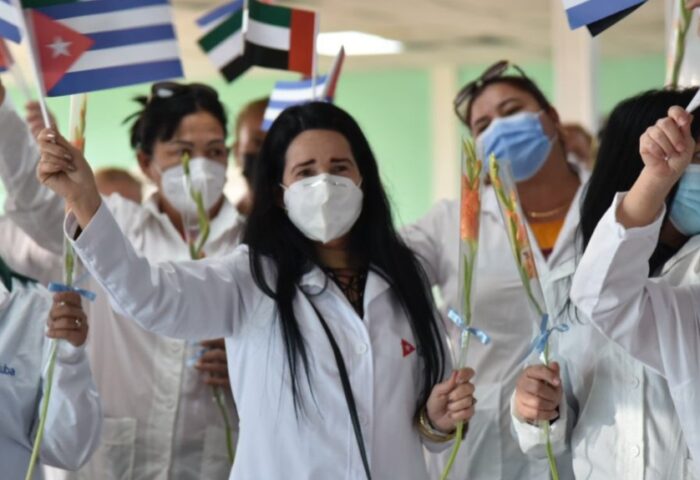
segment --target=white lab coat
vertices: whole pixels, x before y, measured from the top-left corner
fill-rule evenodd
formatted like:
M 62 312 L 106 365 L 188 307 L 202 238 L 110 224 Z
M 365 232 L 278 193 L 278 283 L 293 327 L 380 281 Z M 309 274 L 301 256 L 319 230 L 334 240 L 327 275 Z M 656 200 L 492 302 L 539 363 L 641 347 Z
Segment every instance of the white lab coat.
M 521 480 L 547 478 L 549 468 L 546 459 L 529 458 L 520 449 L 511 432 L 510 398 L 534 337 L 539 327 L 539 320 L 528 302 L 517 271 L 494 192 L 491 186 L 484 188 L 474 295 L 474 326 L 485 330 L 492 338 L 492 343 L 486 347 L 472 341 L 468 356 L 468 365 L 475 369 L 476 396 L 479 402 L 454 468 L 452 478 Z M 459 204 L 455 201 L 444 201 L 437 204 L 427 216 L 404 230 L 404 238 L 421 260 L 432 284 L 439 287 L 446 309 L 459 307 Z M 582 186 L 575 197 L 553 250 L 548 259 L 544 259 L 531 232 L 530 236 L 549 311 L 554 318 L 565 306 L 575 263 L 574 239 L 579 220 L 579 205 Z M 561 479 L 572 478 L 570 455 L 565 451 L 558 460 Z M 431 464 L 431 478 L 438 478 L 446 462 L 448 454 L 433 457 Z M 584 172 L 581 176 L 582 184 L 588 178 Z
M 575 478 L 630 480 L 680 480 L 694 478 L 689 472 L 687 448 L 666 379 L 632 357 L 619 346 L 601 334 L 581 312 L 576 312 L 572 305 L 561 319 L 570 325 L 571 331 L 557 338 L 565 397 L 560 406 L 560 417 L 551 427 L 551 439 L 555 452 L 571 449 Z M 523 451 L 536 458 L 544 458 L 544 438 L 540 429 L 520 419 L 513 408 L 511 412 L 515 435 Z
M 13 278 L 11 291 L 0 281 L 0 403 L 2 411 L 0 415 L 0 477 L 9 480 L 23 479 L 27 470 L 38 423 L 42 394 L 50 348 L 50 343 L 44 334 L 52 300 L 51 294 L 39 285 L 28 282 L 24 283 Z M 60 341 L 40 456 L 41 463 L 69 469 L 77 469 L 87 461 L 98 444 L 101 421 L 100 401 L 93 381 L 84 347 L 76 348 L 64 341 Z M 41 479 L 41 466 L 36 466 L 34 480 Z
M 574 302 L 606 336 L 616 342 L 632 355 L 666 378 L 693 462 L 691 466 L 696 476 L 700 477 L 698 462 L 700 455 L 700 416 L 697 411 L 700 404 L 700 284 L 698 274 L 700 255 L 700 242 L 697 237 L 689 241 L 672 263 L 668 262 L 662 278 L 649 279 L 647 260 L 655 248 L 663 218 L 663 211 L 651 225 L 639 228 L 626 229 L 617 221 L 615 212 L 624 194 L 619 194 L 599 224 L 583 257 L 574 279 L 571 295 Z
M 62 281 L 62 265 L 61 256 L 48 251 L 38 245 L 7 216 L 0 215 L 0 258 L 4 259 L 9 267 L 20 274 L 38 280 L 41 284 L 47 285 L 50 281 Z
M 73 245 L 87 267 L 108 293 L 116 307 L 147 329 L 163 335 L 193 339 L 225 336 L 232 389 L 240 413 L 241 423 L 237 457 L 230 478 L 238 480 L 282 479 L 327 480 L 357 480 L 365 476 L 330 343 L 309 301 L 299 292 L 293 304 L 308 349 L 312 395 L 302 372 L 299 384 L 304 410 L 295 414 L 285 353 L 275 302 L 258 288 L 251 275 L 247 246 L 242 246 L 226 257 L 195 262 L 165 263 L 155 267 L 139 257 L 122 235 L 104 203 Z M 360 319 L 339 288 L 315 267 L 300 282 L 328 323 L 342 353 L 356 401 L 373 477 L 377 480 L 425 480 L 427 476 L 420 437 L 414 421 L 421 381 L 421 364 L 415 351 L 404 356 L 403 341 L 416 344 L 407 316 L 385 279 L 370 270 L 364 294 L 364 317 Z M 267 278 L 275 285 L 272 264 L 266 262 Z M 67 231 L 74 231 L 74 217 L 68 216 Z
M 87 305 L 89 317 L 100 319 L 92 324 L 87 348 L 96 383 L 102 397 L 105 418 L 100 445 L 89 463 L 76 473 L 66 474 L 53 473 L 52 478 L 67 478 L 73 480 L 165 480 L 226 479 L 230 470 L 224 430 L 220 413 L 212 398 L 211 386 L 204 384 L 203 376 L 190 365 L 201 348 L 196 344 L 153 334 L 115 313 L 110 306 L 107 296 L 92 278 L 82 287 L 97 291 L 97 301 Z M 0 109 L 0 174 L 7 188 L 6 214 L 41 246 L 58 255 L 62 250 L 63 202 L 52 192 L 39 184 L 34 174 L 39 155 L 36 145 L 25 124 L 14 111 L 3 105 Z M 105 200 L 124 233 L 139 252 L 153 262 L 189 260 L 188 247 L 165 214 L 159 211 L 154 196 L 140 206 L 115 194 Z M 210 238 L 205 248 L 207 255 L 215 256 L 230 252 L 238 242 L 242 221 L 234 207 L 226 200 L 218 216 L 212 220 Z M 227 403 L 236 441 L 238 422 L 231 396 L 225 393 Z

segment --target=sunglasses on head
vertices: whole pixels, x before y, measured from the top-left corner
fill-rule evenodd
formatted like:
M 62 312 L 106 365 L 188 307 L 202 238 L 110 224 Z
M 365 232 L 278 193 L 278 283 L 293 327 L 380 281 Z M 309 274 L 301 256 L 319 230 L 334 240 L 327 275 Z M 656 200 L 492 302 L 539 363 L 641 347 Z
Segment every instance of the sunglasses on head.
M 513 69 L 520 76 L 528 80 L 529 79 L 523 70 L 518 66 L 506 60 L 502 60 L 490 66 L 476 79 L 466 84 L 457 94 L 453 102 L 454 109 L 455 113 L 461 120 L 465 120 L 467 106 L 474 95 L 485 83 L 497 78 L 504 76 L 509 69 Z
M 151 88 L 150 102 L 156 99 L 168 99 L 189 94 L 197 93 L 211 96 L 218 99 L 218 92 L 210 86 L 200 83 L 181 84 L 176 82 L 166 81 L 164 82 L 154 83 Z

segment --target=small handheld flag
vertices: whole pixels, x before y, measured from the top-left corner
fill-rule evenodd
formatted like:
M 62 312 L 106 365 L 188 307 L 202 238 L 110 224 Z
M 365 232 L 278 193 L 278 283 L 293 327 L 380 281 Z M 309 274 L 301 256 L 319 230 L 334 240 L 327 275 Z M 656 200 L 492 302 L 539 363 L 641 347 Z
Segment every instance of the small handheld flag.
M 58 2 L 54 0 L 24 0 L 25 7 L 33 6 L 27 13 L 29 31 L 32 35 L 44 87 L 48 96 L 59 96 L 150 82 L 183 76 L 175 33 L 171 18 L 171 8 L 169 0 L 97 0 L 73 2 Z
M 313 12 L 268 4 L 255 0 L 249 0 L 247 30 L 243 28 L 244 9 L 243 3 L 238 1 L 223 5 L 200 18 L 198 24 L 208 33 L 198 41 L 200 46 L 230 83 L 253 66 L 257 66 L 298 72 L 307 76 L 313 76 L 314 67 L 317 14 Z M 230 14 L 225 20 L 221 19 L 226 13 Z
M 586 26 L 593 36 L 597 35 L 624 18 L 646 2 L 646 0 L 562 0 L 566 11 L 571 30 Z
M 316 27 L 316 13 L 308 11 L 266 4 L 255 0 L 250 0 L 249 9 L 249 20 L 246 35 L 245 55 L 249 58 L 253 65 L 277 69 L 294 71 L 309 76 L 313 75 L 313 63 Z
M 5 38 L 14 42 L 19 43 L 21 40 L 21 23 L 20 16 L 21 14 L 16 4 L 11 1 L 13 0 L 0 0 L 0 38 Z
M 345 56 L 344 48 L 342 47 L 335 60 L 330 73 L 326 76 L 321 76 L 315 80 L 309 79 L 298 81 L 281 81 L 276 83 L 264 114 L 262 130 L 267 131 L 283 110 L 292 106 L 302 104 L 316 100 L 332 102 L 335 97 L 335 93 Z
M 266 109 L 264 115 L 262 130 L 267 132 L 272 124 L 285 109 L 297 105 L 299 105 L 313 101 L 317 99 L 324 101 L 330 101 L 331 99 L 322 95 L 329 81 L 329 76 L 321 76 L 316 79 L 315 86 L 313 80 L 309 79 L 297 81 L 282 81 L 276 82 Z
M 199 45 L 212 62 L 226 79 L 229 83 L 242 74 L 251 66 L 244 56 L 244 43 L 243 20 L 244 14 L 243 1 L 225 5 L 226 9 L 230 14 L 221 21 L 219 16 L 223 7 L 222 6 L 199 19 L 206 19 L 206 27 L 211 27 L 207 34 L 199 40 Z M 236 9 L 231 10 L 232 6 Z

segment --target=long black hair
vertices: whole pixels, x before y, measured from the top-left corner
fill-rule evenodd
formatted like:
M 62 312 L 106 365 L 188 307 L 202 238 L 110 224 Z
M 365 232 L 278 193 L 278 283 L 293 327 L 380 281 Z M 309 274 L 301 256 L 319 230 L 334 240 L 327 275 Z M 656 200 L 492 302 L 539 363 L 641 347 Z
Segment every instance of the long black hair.
M 376 161 L 367 140 L 359 126 L 349 114 L 332 104 L 315 102 L 286 109 L 271 127 L 261 150 L 253 186 L 257 197 L 248 220 L 243 242 L 250 247 L 250 267 L 257 286 L 276 302 L 291 379 L 295 410 L 300 406 L 298 373 L 300 360 L 309 382 L 309 359 L 306 345 L 293 309 L 293 303 L 301 277 L 317 264 L 314 243 L 303 235 L 290 221 L 280 202 L 282 195 L 281 186 L 287 149 L 292 141 L 304 131 L 318 129 L 338 132 L 348 140 L 362 178 L 363 202 L 361 215 L 350 232 L 350 249 L 368 261 L 371 268 L 389 283 L 395 296 L 406 312 L 423 362 L 423 378 L 418 407 L 424 405 L 433 386 L 441 380 L 445 366 L 445 353 L 435 307 L 432 301 L 426 276 L 411 250 L 402 241 L 394 228 L 388 199 L 382 185 Z M 266 278 L 263 267 L 263 258 L 270 259 L 276 268 L 277 279 L 274 285 Z
M 610 206 L 616 193 L 630 189 L 643 169 L 644 164 L 639 152 L 639 140 L 648 128 L 652 126 L 660 119 L 666 117 L 669 109 L 675 105 L 686 106 L 697 92 L 697 88 L 681 90 L 651 90 L 623 101 L 614 108 L 601 134 L 600 145 L 595 166 L 587 187 L 581 209 L 580 230 L 584 251 L 599 221 Z M 650 260 L 650 272 L 654 272 L 668 260 L 677 251 L 659 242 Z M 690 128 L 696 139 L 700 128 L 700 118 L 696 118 Z M 667 207 L 671 205 L 677 189 L 676 185 L 666 200 Z

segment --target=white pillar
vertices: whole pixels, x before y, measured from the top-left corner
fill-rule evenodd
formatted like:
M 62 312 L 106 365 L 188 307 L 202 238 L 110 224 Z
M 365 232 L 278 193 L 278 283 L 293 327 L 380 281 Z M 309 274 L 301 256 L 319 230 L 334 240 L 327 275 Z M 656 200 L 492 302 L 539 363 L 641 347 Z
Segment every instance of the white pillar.
M 597 98 L 598 93 L 597 76 L 599 59 L 598 42 L 593 38 L 585 27 L 572 31 L 569 27 L 564 8 L 561 0 L 551 0 L 550 6 L 551 14 L 551 21 L 552 57 L 554 73 L 554 105 L 560 113 L 562 121 L 579 123 L 594 133 L 597 132 L 599 117 Z
M 441 65 L 433 67 L 430 71 L 432 144 L 432 197 L 434 201 L 446 198 L 458 198 L 459 193 L 460 155 L 460 139 L 458 127 L 458 120 L 453 111 L 453 100 L 459 87 L 457 83 L 458 74 L 455 65 Z

